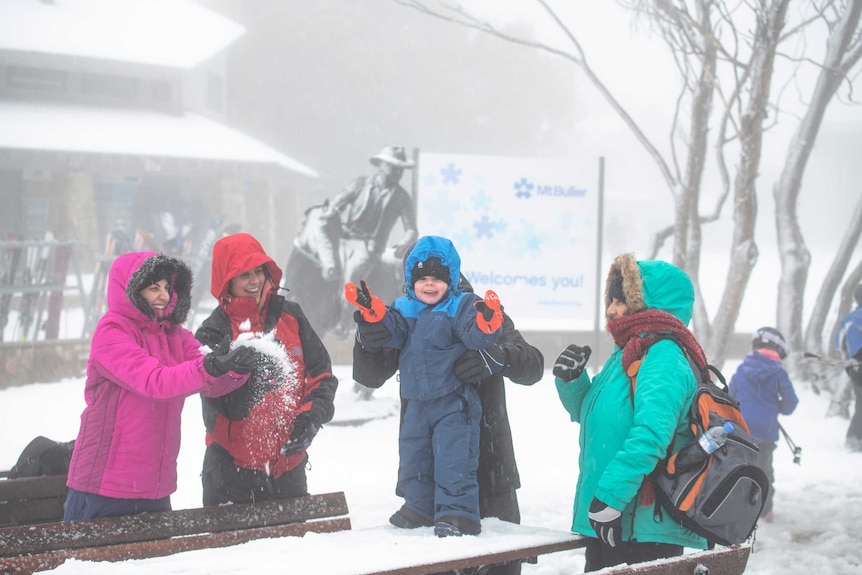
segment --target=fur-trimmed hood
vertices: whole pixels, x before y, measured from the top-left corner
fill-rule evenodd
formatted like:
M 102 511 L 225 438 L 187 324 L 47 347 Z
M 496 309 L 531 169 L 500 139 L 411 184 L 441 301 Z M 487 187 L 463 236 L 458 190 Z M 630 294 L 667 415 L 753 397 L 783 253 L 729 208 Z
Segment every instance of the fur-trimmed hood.
M 141 290 L 162 278 L 170 280 L 171 298 L 165 311 L 164 319 L 174 325 L 184 324 L 191 307 L 191 289 L 193 280 L 190 268 L 180 259 L 153 252 L 130 252 L 117 257 L 110 270 L 107 291 L 108 308 L 115 313 L 137 320 L 141 320 L 141 313 L 145 318 L 155 319 L 155 313 L 140 294 Z
M 647 260 L 637 261 L 632 253 L 625 253 L 616 257 L 609 270 L 605 287 L 605 307 L 611 303 L 608 293 L 611 282 L 617 277 L 622 277 L 622 287 L 628 309 L 632 313 L 646 309 L 657 309 L 670 313 L 687 325 L 692 317 L 695 293 L 692 282 L 683 270 L 667 262 L 656 260 Z

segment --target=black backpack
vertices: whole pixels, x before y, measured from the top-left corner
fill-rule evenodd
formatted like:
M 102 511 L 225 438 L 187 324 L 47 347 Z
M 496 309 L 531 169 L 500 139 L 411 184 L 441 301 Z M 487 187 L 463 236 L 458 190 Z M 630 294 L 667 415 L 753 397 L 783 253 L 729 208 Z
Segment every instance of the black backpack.
M 715 366 L 708 365 L 703 369 L 699 368 L 681 344 L 677 343 L 687 358 L 698 382 L 698 386 L 689 411 L 690 427 L 696 439 L 675 453 L 673 443 L 668 450 L 669 456 L 661 461 L 649 477 L 654 487 L 657 502 L 680 524 L 707 539 L 711 547 L 717 543 L 725 546 L 739 544 L 747 540 L 754 531 L 767 497 L 769 485 L 765 472 L 757 465 L 758 446 L 749 434 L 749 430 L 736 401 L 729 393 L 725 378 Z M 722 447 L 707 456 L 696 440 L 708 429 L 722 426 L 728 421 L 734 426 Z M 636 375 L 643 358 L 631 363 L 627 371 L 631 379 L 633 402 L 636 383 Z

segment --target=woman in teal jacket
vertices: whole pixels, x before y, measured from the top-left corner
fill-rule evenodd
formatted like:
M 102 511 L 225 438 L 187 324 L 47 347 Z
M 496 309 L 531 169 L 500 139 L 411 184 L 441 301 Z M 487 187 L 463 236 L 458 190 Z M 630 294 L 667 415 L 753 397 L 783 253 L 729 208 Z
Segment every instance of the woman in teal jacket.
M 684 547 L 706 549 L 707 541 L 679 524 L 659 508 L 647 476 L 668 453 L 669 445 L 676 451 L 694 439 L 687 423 L 688 410 L 696 388 L 695 378 L 680 345 L 685 346 L 696 363 L 706 364 L 702 349 L 686 327 L 691 318 L 695 292 L 687 274 L 673 265 L 659 261 L 637 261 L 630 253 L 617 256 L 607 277 L 605 297 L 607 325 L 616 345 L 612 354 L 593 379 L 584 370 L 591 349 L 570 344 L 562 353 L 553 368 L 559 398 L 574 422 L 580 423 L 579 450 L 579 474 L 575 498 L 572 531 L 594 538 L 586 547 L 586 572 L 622 563 L 634 563 L 681 555 Z M 626 368 L 643 356 L 634 393 Z

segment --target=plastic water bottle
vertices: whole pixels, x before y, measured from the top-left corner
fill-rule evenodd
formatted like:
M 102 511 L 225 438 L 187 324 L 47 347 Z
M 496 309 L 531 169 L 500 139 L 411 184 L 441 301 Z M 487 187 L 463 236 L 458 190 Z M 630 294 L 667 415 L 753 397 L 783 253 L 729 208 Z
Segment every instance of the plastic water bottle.
M 695 441 L 687 445 L 677 453 L 675 464 L 677 472 L 684 472 L 696 466 L 702 465 L 702 462 L 712 453 L 724 445 L 729 434 L 733 431 L 734 427 L 730 422 L 726 422 L 723 426 L 717 426 L 709 429 Z
M 707 455 L 712 453 L 723 446 L 728 436 L 734 429 L 733 425 L 729 422 L 725 422 L 723 426 L 717 426 L 710 428 L 697 439 L 700 446 Z

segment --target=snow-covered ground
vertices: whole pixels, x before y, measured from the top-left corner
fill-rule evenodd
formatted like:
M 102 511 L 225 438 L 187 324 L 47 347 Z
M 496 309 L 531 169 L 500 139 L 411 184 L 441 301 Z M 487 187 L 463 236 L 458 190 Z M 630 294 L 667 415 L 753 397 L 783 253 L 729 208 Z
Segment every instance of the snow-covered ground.
M 782 443 L 776 451 L 775 521 L 758 527 L 755 546 L 746 571 L 747 575 L 855 575 L 862 571 L 862 453 L 849 453 L 843 448 L 847 420 L 825 417 L 829 398 L 813 393 L 807 385 L 796 383 L 801 402 L 795 414 L 782 418 L 782 424 L 802 450 L 801 465 L 795 465 L 790 450 Z M 311 449 L 310 492 L 345 491 L 354 531 L 387 524 L 388 517 L 402 502 L 393 494 L 397 465 L 397 382 L 391 380 L 367 402 L 355 401 L 349 366 L 334 367 L 340 382 L 335 423 L 360 420 L 371 415 L 374 419 L 358 425 L 328 424 L 317 437 Z M 568 531 L 577 469 L 577 425 L 570 423 L 556 396 L 550 371 L 533 388 L 508 384 L 508 403 L 523 486 L 519 492 L 523 525 Z M 83 402 L 83 378 L 0 390 L 0 468 L 9 469 L 31 438 L 40 435 L 59 440 L 74 439 Z M 247 566 L 248 573 L 259 573 L 266 565 L 284 565 L 284 570 L 298 575 L 313 571 L 315 553 L 289 553 L 291 542 L 266 539 L 223 550 L 198 551 L 167 558 L 111 563 L 67 562 L 53 573 L 191 573 L 238 572 L 236 564 Z M 192 396 L 185 405 L 182 448 L 179 461 L 180 485 L 172 500 L 175 509 L 198 507 L 201 499 L 200 470 L 204 448 L 199 400 Z M 582 549 L 541 556 L 537 565 L 525 565 L 524 575 L 558 575 L 582 572 L 584 562 Z M 314 535 L 323 549 L 338 550 L 335 535 Z M 365 547 L 367 555 L 353 558 L 357 565 L 376 554 L 372 543 Z M 445 544 L 427 529 L 428 546 Z M 725 371 L 729 377 L 736 365 L 728 364 Z

